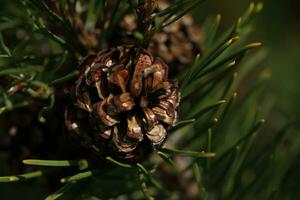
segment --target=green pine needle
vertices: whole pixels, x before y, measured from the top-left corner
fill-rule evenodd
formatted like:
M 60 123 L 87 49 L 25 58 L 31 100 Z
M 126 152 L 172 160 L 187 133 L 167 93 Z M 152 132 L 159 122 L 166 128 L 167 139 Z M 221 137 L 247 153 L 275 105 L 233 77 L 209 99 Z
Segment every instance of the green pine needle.
M 159 150 L 162 151 L 164 153 L 177 156 L 191 157 L 202 158 L 208 158 L 215 157 L 216 155 L 216 153 L 210 152 L 199 152 L 183 150 L 173 149 L 163 148 Z
M 50 167 L 66 167 L 77 166 L 82 165 L 80 164 L 86 161 L 82 160 L 42 160 L 30 159 L 26 159 L 28 160 L 23 160 L 23 163 L 27 165 L 47 166 Z

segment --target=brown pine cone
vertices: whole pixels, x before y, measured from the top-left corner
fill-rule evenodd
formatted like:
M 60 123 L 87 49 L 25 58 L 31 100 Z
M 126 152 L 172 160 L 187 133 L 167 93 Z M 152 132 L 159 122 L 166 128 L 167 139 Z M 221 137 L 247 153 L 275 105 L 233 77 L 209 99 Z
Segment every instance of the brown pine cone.
M 172 76 L 180 72 L 186 66 L 191 65 L 193 61 L 197 54 L 202 53 L 203 49 L 203 34 L 200 28 L 194 22 L 193 15 L 187 14 L 177 21 L 164 28 L 164 29 L 154 35 L 149 45 L 149 51 L 155 56 L 161 57 L 170 67 L 169 73 Z M 124 16 L 124 17 L 120 24 L 120 29 L 119 33 L 122 34 L 120 41 L 116 44 L 123 43 L 134 44 L 134 39 L 132 33 L 138 29 L 137 25 L 136 18 L 134 14 L 129 14 Z M 158 0 L 156 12 L 165 9 L 171 5 L 170 1 L 162 0 Z
M 136 161 L 144 158 L 153 148 L 162 144 L 167 136 L 166 130 L 169 126 L 173 126 L 176 120 L 176 111 L 179 101 L 178 81 L 168 80 L 168 66 L 159 58 L 153 58 L 151 54 L 145 50 L 138 51 L 128 47 L 119 47 L 100 52 L 96 55 L 91 55 L 86 58 L 80 66 L 81 73 L 79 77 L 73 85 L 68 90 L 72 103 L 66 110 L 65 117 L 67 127 L 71 134 L 80 139 L 82 144 L 94 150 L 99 155 L 104 156 L 111 155 L 129 161 Z

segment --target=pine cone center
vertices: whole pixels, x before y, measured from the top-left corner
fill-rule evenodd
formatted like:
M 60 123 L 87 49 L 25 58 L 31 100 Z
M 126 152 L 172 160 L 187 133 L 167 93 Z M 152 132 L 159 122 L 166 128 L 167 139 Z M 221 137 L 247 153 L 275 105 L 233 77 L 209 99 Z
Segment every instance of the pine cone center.
M 178 82 L 173 80 L 168 80 L 168 67 L 160 58 L 153 58 L 151 54 L 145 50 L 138 52 L 134 48 L 119 47 L 100 52 L 96 55 L 91 55 L 86 58 L 80 66 L 81 73 L 79 77 L 70 89 L 70 94 L 72 102 L 66 112 L 66 123 L 69 130 L 76 133 L 82 139 L 86 146 L 90 146 L 98 152 L 106 154 L 110 151 L 114 152 L 121 157 L 127 159 L 135 158 L 145 148 L 152 148 L 163 143 L 167 135 L 166 129 L 170 126 L 173 126 L 176 120 L 176 111 L 179 101 Z

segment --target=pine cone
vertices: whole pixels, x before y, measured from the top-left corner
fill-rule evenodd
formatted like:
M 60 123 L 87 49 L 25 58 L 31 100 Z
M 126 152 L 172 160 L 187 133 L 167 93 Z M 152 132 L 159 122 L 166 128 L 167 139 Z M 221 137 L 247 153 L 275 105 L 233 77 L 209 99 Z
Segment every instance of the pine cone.
M 71 134 L 79 138 L 84 146 L 91 148 L 99 155 L 104 156 L 111 155 L 129 161 L 136 161 L 144 158 L 153 148 L 162 144 L 166 137 L 167 133 L 166 129 L 170 126 L 173 126 L 176 120 L 176 111 L 179 101 L 178 81 L 168 80 L 168 66 L 159 58 L 153 58 L 151 54 L 145 50 L 137 52 L 135 49 L 127 47 L 119 47 L 100 52 L 96 55 L 91 55 L 86 58 L 80 66 L 81 74 L 74 84 L 68 90 L 72 103 L 66 110 L 65 117 L 67 127 Z
M 149 51 L 154 55 L 160 57 L 171 67 L 169 72 L 171 76 L 172 76 L 180 72 L 184 66 L 191 65 L 193 61 L 197 54 L 202 53 L 203 49 L 203 34 L 200 28 L 194 22 L 193 15 L 187 14 L 177 21 L 164 28 L 164 29 L 154 35 L 149 45 Z M 120 31 L 118 31 L 119 37 L 117 38 L 122 38 L 118 41 L 112 41 L 117 45 L 121 43 L 134 44 L 135 41 L 132 33 L 137 30 L 138 27 L 136 17 L 134 14 L 126 14 L 120 24 Z M 158 12 L 170 6 L 172 1 L 158 0 L 157 3 L 157 8 L 155 12 Z

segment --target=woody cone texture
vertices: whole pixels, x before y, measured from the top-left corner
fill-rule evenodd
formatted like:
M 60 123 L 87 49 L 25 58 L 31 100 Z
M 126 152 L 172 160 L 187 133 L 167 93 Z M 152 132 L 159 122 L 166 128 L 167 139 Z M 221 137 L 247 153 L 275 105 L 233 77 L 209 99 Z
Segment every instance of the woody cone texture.
M 167 136 L 167 128 L 174 125 L 176 118 L 176 109 L 179 103 L 179 94 L 177 81 L 173 80 L 168 80 L 168 66 L 159 58 L 153 58 L 151 54 L 145 50 L 137 50 L 127 47 L 119 47 L 99 52 L 97 55 L 91 55 L 86 58 L 80 66 L 80 76 L 75 82 L 67 91 L 73 103 L 66 108 L 65 117 L 66 125 L 71 135 L 80 139 L 82 144 L 92 149 L 100 156 L 114 156 L 125 160 L 132 161 L 143 159 L 144 156 L 154 148 L 162 144 Z

